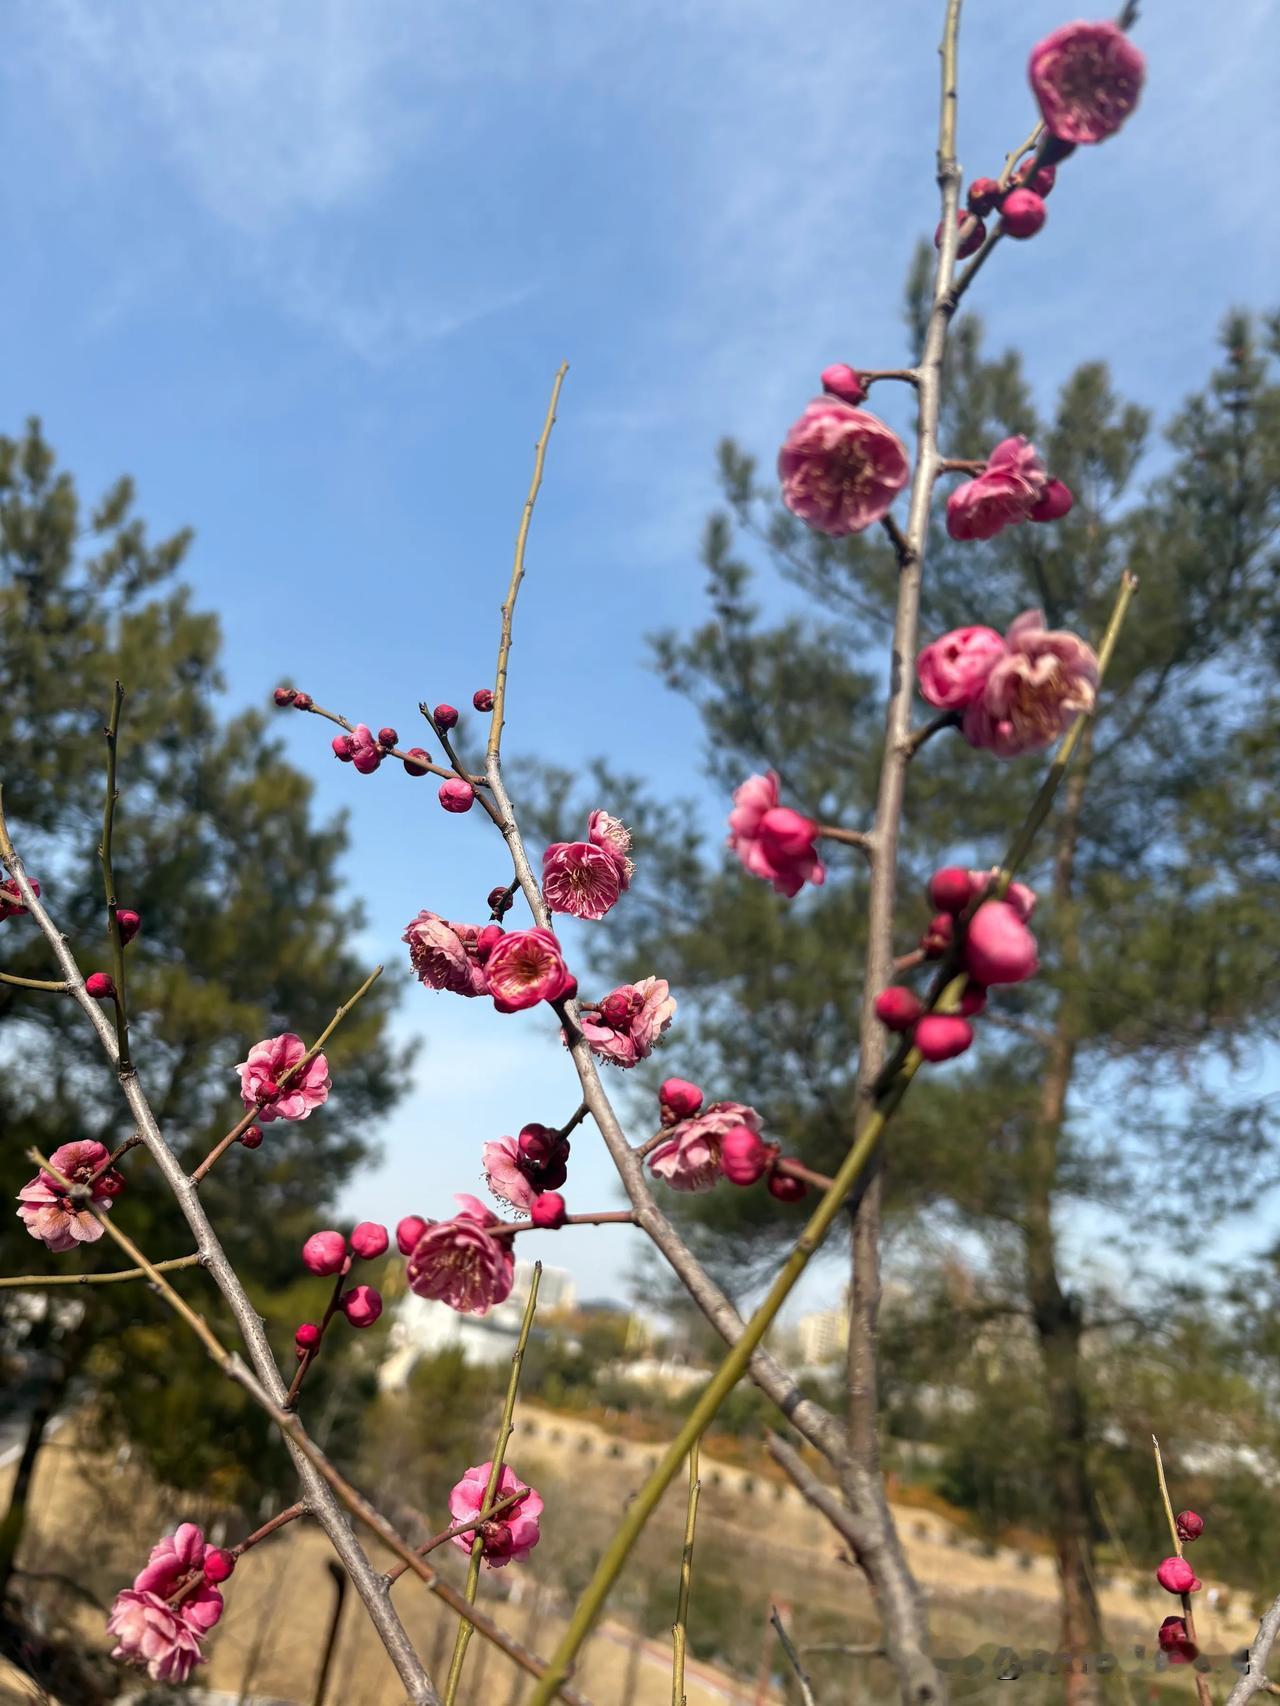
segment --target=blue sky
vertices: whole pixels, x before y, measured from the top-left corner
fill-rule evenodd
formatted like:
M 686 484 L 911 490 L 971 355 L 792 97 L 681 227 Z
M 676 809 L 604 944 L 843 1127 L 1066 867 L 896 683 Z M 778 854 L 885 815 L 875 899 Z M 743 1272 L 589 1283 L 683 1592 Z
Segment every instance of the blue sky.
M 536 433 L 556 363 L 572 363 L 534 533 L 513 667 L 510 744 L 572 765 L 598 750 L 685 789 L 698 736 L 689 712 L 646 673 L 643 633 L 699 618 L 698 528 L 713 499 L 712 448 L 727 431 L 767 458 L 828 360 L 898 364 L 900 286 L 912 244 L 937 221 L 932 171 L 939 0 L 812 0 L 800 15 L 754 0 L 439 5 L 438 0 L 23 0 L 9 13 L 1 110 L 5 431 L 35 411 L 88 494 L 129 470 L 154 528 L 197 527 L 189 578 L 224 621 L 230 700 L 259 700 L 284 676 L 363 721 L 413 727 L 419 697 L 463 704 L 492 671 L 497 612 Z M 1274 305 L 1280 241 L 1264 182 L 1278 143 L 1273 86 L 1280 18 L 1266 0 L 1239 0 L 1230 10 L 1150 4 L 1135 33 L 1149 60 L 1149 90 L 1127 131 L 1064 168 L 1041 237 L 1000 253 L 975 296 L 995 336 L 1022 345 L 1045 396 L 1079 358 L 1109 358 L 1122 390 L 1165 410 L 1202 377 L 1227 304 Z M 544 1025 L 414 991 L 400 1028 L 421 1040 L 413 1094 L 387 1130 L 387 1165 L 352 1186 L 349 1208 L 379 1218 L 447 1211 L 449 1190 L 474 1188 L 482 1139 L 573 1108 L 573 1077 Z M 291 756 L 317 778 L 322 807 L 355 806 L 350 874 L 369 909 L 368 956 L 398 961 L 403 923 L 422 906 L 464 918 L 506 870 L 484 820 L 440 814 L 431 784 L 337 767 L 313 719 L 286 724 Z M 1032 118 L 1023 67 L 1032 42 L 1071 13 L 1043 0 L 969 2 L 962 35 L 960 153 L 969 175 L 993 171 Z M 537 1239 L 592 1294 L 620 1290 L 627 1235 L 604 1229 Z M 588 1139 L 576 1148 L 572 1206 L 600 1205 L 611 1195 L 608 1165 Z

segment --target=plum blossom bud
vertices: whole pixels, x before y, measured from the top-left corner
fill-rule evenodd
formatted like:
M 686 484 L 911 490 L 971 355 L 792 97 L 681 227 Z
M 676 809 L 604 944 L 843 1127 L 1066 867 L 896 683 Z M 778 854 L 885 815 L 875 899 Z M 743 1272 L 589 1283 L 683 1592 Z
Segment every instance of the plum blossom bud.
M 984 176 L 972 180 L 967 193 L 967 206 L 971 213 L 982 219 L 996 207 L 1002 193 L 1000 184 L 995 180 Z
M 792 899 L 807 881 L 819 887 L 825 880 L 825 869 L 817 853 L 819 823 L 779 804 L 778 774 L 773 771 L 750 777 L 734 791 L 727 843 L 750 874 L 769 882 L 776 891 Z
M 367 725 L 359 724 L 349 737 L 351 759 L 357 771 L 363 774 L 371 774 L 381 765 L 384 754 Z
M 10 917 L 22 915 L 27 911 L 15 878 L 10 878 L 0 883 L 0 921 Z M 31 878 L 30 885 L 37 898 L 41 893 L 41 884 Z
M 866 388 L 856 371 L 845 364 L 833 364 L 823 370 L 820 377 L 823 390 L 855 407 L 865 400 L 867 393 Z
M 1024 922 L 1017 908 L 1008 901 L 988 901 L 977 910 L 968 926 L 964 947 L 964 960 L 967 971 L 982 985 L 1020 983 L 1032 977 L 1039 970 L 1035 937 Z
M 105 1000 L 112 999 L 116 993 L 114 982 L 110 975 L 103 972 L 93 972 L 85 979 L 85 989 L 87 994 L 94 999 Z
M 264 1134 L 258 1124 L 251 1124 L 240 1136 L 239 1141 L 243 1147 L 252 1150 L 261 1146 Z
M 430 763 L 429 756 L 425 750 L 419 747 L 413 747 L 408 749 L 407 753 L 403 761 L 406 773 L 411 776 L 418 777 L 428 773 Z
M 961 996 L 958 1011 L 960 1017 L 969 1018 L 979 1015 L 985 1008 L 987 1000 L 987 990 L 971 978 Z
M 400 1253 L 407 1256 L 413 1251 L 428 1226 L 426 1220 L 418 1216 L 406 1216 L 399 1221 L 396 1228 L 396 1243 Z
M 1155 1572 L 1157 1581 L 1168 1592 L 1179 1595 L 1199 1591 L 1202 1585 L 1189 1564 L 1182 1557 L 1170 1556 L 1162 1561 Z
M 378 732 L 378 743 L 387 748 L 393 748 L 399 745 L 399 734 L 392 726 L 383 726 Z
M 450 705 L 443 703 L 436 706 L 432 714 L 433 720 L 438 728 L 448 731 L 457 725 L 459 718 L 458 710 Z
M 789 430 L 779 454 L 778 469 L 784 503 L 796 515 L 818 531 L 834 537 L 860 532 L 882 519 L 911 475 L 906 448 L 896 434 L 875 416 L 829 396 L 812 401 Z
M 494 950 L 504 938 L 505 932 L 500 925 L 491 923 L 481 928 L 477 935 L 475 945 L 475 957 L 482 966 L 486 962 Z
M 904 1032 L 910 1030 L 921 1016 L 923 1004 L 913 992 L 902 986 L 889 986 L 877 996 L 875 1004 L 876 1015 L 889 1031 Z
M 956 222 L 960 229 L 960 237 L 957 252 L 957 258 L 964 259 L 975 253 L 983 244 L 987 235 L 985 226 L 980 218 L 964 208 L 956 208 Z M 940 248 L 943 230 L 941 221 L 935 231 L 934 242 L 935 248 Z
M 529 1210 L 530 1219 L 533 1225 L 545 1229 L 559 1229 L 565 1222 L 567 1211 L 564 1197 L 554 1191 L 545 1191 L 535 1196 L 532 1200 Z
M 700 1088 L 689 1081 L 674 1077 L 663 1080 L 658 1092 L 662 1123 L 668 1125 L 697 1114 L 703 1104 L 704 1094 Z
M 302 1248 L 303 1263 L 312 1274 L 324 1276 L 333 1275 L 341 1270 L 347 1258 L 347 1242 L 343 1235 L 335 1230 L 323 1230 L 313 1234 L 307 1239 Z
M 367 1260 L 375 1259 L 385 1253 L 389 1244 L 387 1228 L 379 1223 L 364 1222 L 357 1225 L 351 1233 L 350 1242 L 352 1250 L 357 1257 Z
M 755 1183 L 766 1172 L 772 1151 L 749 1126 L 739 1125 L 726 1132 L 721 1140 L 720 1159 L 721 1169 L 727 1179 L 740 1186 L 748 1186 Z
M 931 1062 L 940 1062 L 959 1056 L 971 1046 L 974 1032 L 967 1020 L 953 1015 L 930 1013 L 921 1018 L 915 1029 L 914 1044 L 924 1059 Z
M 1056 479 L 1047 480 L 1043 495 L 1029 513 L 1029 519 L 1034 522 L 1051 522 L 1060 519 L 1070 512 L 1074 505 L 1074 497 L 1071 491 L 1063 482 Z
M 206 1548 L 204 1560 L 204 1575 L 207 1583 L 217 1584 L 229 1578 L 234 1571 L 236 1564 L 236 1559 L 230 1551 L 212 1546 Z
M 317 1324 L 309 1322 L 302 1322 L 295 1331 L 295 1344 L 300 1354 L 314 1349 L 319 1345 L 321 1338 L 321 1330 Z
M 1045 224 L 1046 210 L 1043 198 L 1030 189 L 1020 188 L 1010 192 L 1003 202 L 1001 212 L 1001 229 L 1004 234 L 1015 239 L 1025 239 L 1035 235 Z
M 1195 1541 L 1202 1533 L 1205 1525 L 1202 1516 L 1191 1510 L 1185 1510 L 1176 1514 L 1175 1523 L 1179 1539 L 1185 1544 Z
M 135 910 L 127 908 L 117 908 L 116 917 L 123 945 L 128 945 L 139 932 L 141 924 L 140 914 Z
M 475 792 L 471 784 L 461 777 L 452 777 L 442 783 L 438 793 L 439 802 L 445 810 L 452 813 L 464 813 L 469 811 L 474 804 Z
M 1046 127 L 1052 136 L 1072 144 L 1096 144 L 1117 131 L 1137 105 L 1145 73 L 1144 57 L 1117 25 L 1107 22 L 1074 22 L 1060 27 L 1036 45 L 1029 60 L 1029 79 Z
M 380 1293 L 373 1287 L 361 1283 L 341 1295 L 338 1305 L 353 1328 L 363 1329 L 373 1325 L 382 1314 L 383 1302 Z
M 1030 189 L 1043 198 L 1048 196 L 1056 183 L 1056 168 L 1051 164 L 1043 164 L 1032 170 L 1033 160 L 1029 159 L 1019 166 L 1015 175 L 1018 183 Z
M 310 694 L 300 691 L 296 691 L 293 700 L 293 707 L 301 711 L 310 710 L 314 704 L 313 698 Z
M 472 702 L 475 709 L 480 712 L 487 713 L 492 710 L 494 702 L 494 695 L 492 690 L 486 686 L 478 689 L 473 693 Z
M 916 666 L 921 692 L 926 701 L 943 711 L 965 707 L 979 696 L 993 667 L 1007 652 L 1006 642 L 995 630 L 984 626 L 972 626 L 951 631 L 924 648 L 918 656 Z
M 353 762 L 355 747 L 351 735 L 343 734 L 334 737 L 331 743 L 332 750 L 337 758 L 343 762 Z
M 775 1199 L 785 1203 L 792 1203 L 800 1200 L 808 1194 L 808 1186 L 804 1181 L 791 1175 L 777 1171 L 771 1171 L 767 1180 L 767 1190 Z
M 1158 1632 L 1158 1643 L 1171 1665 L 1192 1663 L 1198 1657 L 1199 1649 L 1190 1639 L 1185 1618 L 1171 1616 L 1164 1619 Z
M 943 912 L 934 916 L 925 932 L 921 937 L 919 944 L 927 959 L 937 959 L 942 957 L 950 947 L 954 934 L 954 920 L 950 914 Z
M 956 867 L 944 867 L 935 872 L 928 885 L 928 896 L 931 903 L 939 912 L 957 914 L 965 909 L 974 890 L 969 871 Z
M 501 917 L 515 904 L 513 895 L 508 887 L 500 885 L 492 888 L 487 897 L 487 905 L 492 913 L 496 913 Z
M 278 708 L 285 708 L 293 705 L 295 698 L 295 691 L 288 687 L 282 686 L 275 689 L 273 695 L 274 702 Z

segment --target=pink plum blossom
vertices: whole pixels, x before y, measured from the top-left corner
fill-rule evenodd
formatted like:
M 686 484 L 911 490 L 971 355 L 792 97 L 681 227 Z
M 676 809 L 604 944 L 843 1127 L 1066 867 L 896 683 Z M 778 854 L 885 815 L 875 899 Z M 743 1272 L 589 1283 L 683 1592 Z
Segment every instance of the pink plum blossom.
M 744 1126 L 759 1135 L 762 1123 L 760 1116 L 753 1108 L 736 1102 L 721 1102 L 709 1106 L 701 1113 L 674 1125 L 667 1140 L 652 1151 L 648 1161 L 652 1171 L 674 1189 L 689 1192 L 700 1192 L 713 1188 L 721 1176 L 721 1146 L 724 1136 L 735 1127 Z
M 554 843 L 546 849 L 543 859 L 543 892 L 548 908 L 553 912 L 566 913 L 583 920 L 598 921 L 613 907 L 622 892 L 620 862 L 616 854 L 591 842 Z
M 1076 717 L 1093 709 L 1099 673 L 1097 656 L 1087 643 L 1068 631 L 1047 630 L 1040 610 L 1022 612 L 1006 633 L 1007 654 L 995 662 L 978 697 L 967 704 L 962 725 L 963 736 L 972 746 L 989 749 L 1002 758 L 1044 749 L 1065 732 Z
M 480 940 L 482 927 L 447 921 L 431 911 L 423 910 L 410 923 L 401 939 L 409 946 L 411 966 L 421 982 L 433 988 L 471 997 L 488 994 L 488 983 L 484 968 L 485 948 Z
M 807 881 L 819 887 L 825 880 L 825 869 L 817 853 L 818 823 L 780 805 L 777 773 L 772 771 L 748 778 L 733 794 L 734 808 L 730 816 L 727 843 L 750 874 L 770 882 L 776 891 L 792 899 Z
M 584 1007 L 580 1015 L 581 1028 L 591 1050 L 598 1058 L 624 1068 L 632 1067 L 651 1053 L 660 1036 L 669 1026 L 676 1010 L 676 1001 L 670 995 L 667 981 L 651 976 L 636 983 L 621 986 L 594 1007 Z
M 77 1206 L 50 1173 L 41 1171 L 18 1192 L 19 1214 L 30 1236 L 44 1242 L 52 1253 L 66 1253 L 78 1244 L 96 1242 L 103 1234 L 103 1227 L 86 1206 Z M 86 1183 L 108 1158 L 109 1151 L 98 1141 L 84 1140 L 61 1145 L 51 1155 L 50 1164 L 65 1178 L 76 1184 Z M 103 1212 L 110 1210 L 112 1200 L 123 1188 L 123 1177 L 112 1168 L 96 1179 L 91 1200 L 94 1207 Z
M 980 906 L 969 923 L 964 941 L 964 964 L 971 977 L 984 986 L 1021 983 L 1031 977 L 1038 971 L 1037 944 L 1018 909 L 1007 900 L 990 900 Z
M 442 1301 L 461 1313 L 483 1314 L 509 1296 L 514 1278 L 514 1258 L 510 1236 L 495 1239 L 491 1230 L 501 1222 L 473 1196 L 458 1193 L 459 1213 L 448 1221 L 428 1222 L 407 1260 L 407 1277 L 410 1288 L 419 1296 Z
M 1187 1594 L 1199 1591 L 1202 1585 L 1189 1563 L 1181 1556 L 1171 1556 L 1162 1560 L 1155 1573 L 1158 1583 L 1169 1592 L 1177 1594 Z
M 621 890 L 626 891 L 634 874 L 634 864 L 629 855 L 632 844 L 632 833 L 619 819 L 602 809 L 591 811 L 588 821 L 588 840 L 594 845 L 612 854 L 618 864 Z
M 920 652 L 916 666 L 921 692 L 926 701 L 942 710 L 960 709 L 968 705 L 981 694 L 991 669 L 1007 652 L 1005 641 L 995 630 L 984 626 L 972 626 L 947 632 Z
M 812 401 L 789 430 L 779 453 L 778 468 L 784 502 L 799 518 L 822 533 L 837 537 L 862 531 L 886 515 L 898 492 L 906 485 L 911 470 L 906 449 L 895 433 L 875 416 L 829 395 Z
M 247 1108 L 263 1103 L 257 1118 L 264 1124 L 277 1119 L 302 1120 L 327 1100 L 331 1084 L 327 1060 L 323 1053 L 316 1055 L 282 1089 L 280 1081 L 288 1071 L 298 1065 L 307 1053 L 306 1045 L 297 1034 L 287 1032 L 254 1044 L 245 1062 L 237 1064 L 236 1070 L 240 1072 L 242 1100 Z
M 181 1613 L 186 1622 L 203 1634 L 213 1627 L 223 1613 L 222 1595 L 205 1580 L 206 1560 L 219 1549 L 205 1543 L 203 1532 L 196 1524 L 184 1523 L 179 1526 L 173 1535 L 164 1537 L 153 1547 L 147 1564 L 135 1579 L 133 1587 L 139 1593 L 151 1592 L 168 1601 L 190 1577 L 192 1586 L 181 1602 Z
M 551 931 L 539 928 L 508 933 L 491 953 L 485 968 L 489 991 L 498 1010 L 504 1012 L 519 1011 L 536 1005 L 541 1001 L 557 1001 L 576 992 L 576 983 L 567 969 L 558 940 Z
M 1095 144 L 1115 133 L 1136 107 L 1145 75 L 1145 58 L 1118 26 L 1105 20 L 1093 23 L 1081 21 L 1063 25 L 1037 44 L 1028 64 L 1031 85 L 1047 129 L 1053 136 L 1073 144 Z
M 385 754 L 368 726 L 359 723 L 348 738 L 349 743 L 346 748 L 346 755 L 359 773 L 370 774 L 379 767 Z
M 464 813 L 470 811 L 474 803 L 475 793 L 473 785 L 464 778 L 455 776 L 446 779 L 441 785 L 438 791 L 439 802 L 446 811 L 453 813 Z
M 482 1146 L 482 1162 L 487 1186 L 495 1198 L 516 1210 L 527 1213 L 537 1192 L 522 1166 L 517 1139 L 512 1136 L 505 1136 L 497 1140 L 485 1142 Z
M 117 1639 L 111 1655 L 144 1669 L 154 1682 L 184 1684 L 199 1663 L 204 1662 L 200 1636 L 185 1619 L 180 1608 L 171 1607 L 156 1593 L 125 1590 L 116 1595 L 106 1630 Z
M 500 1568 L 511 1562 L 526 1559 L 540 1538 L 539 1521 L 545 1505 L 538 1493 L 520 1480 L 509 1465 L 503 1465 L 489 1506 L 515 1493 L 524 1492 L 524 1498 L 481 1526 L 479 1532 L 484 1543 L 483 1556 L 489 1568 Z M 476 1516 L 486 1508 L 486 1494 L 493 1465 L 490 1461 L 470 1468 L 449 1494 L 449 1509 L 454 1523 L 463 1522 Z M 453 1537 L 452 1545 L 470 1555 L 475 1535 L 473 1531 Z
M 988 540 L 1009 526 L 1027 520 L 1045 491 L 1046 473 L 1038 451 L 1020 435 L 1003 440 L 990 453 L 984 473 L 953 490 L 946 503 L 947 532 L 956 540 Z
M 1074 495 L 1064 482 L 1057 479 L 1048 479 L 1042 495 L 1030 512 L 1029 520 L 1039 523 L 1046 523 L 1058 520 L 1068 514 L 1074 506 Z

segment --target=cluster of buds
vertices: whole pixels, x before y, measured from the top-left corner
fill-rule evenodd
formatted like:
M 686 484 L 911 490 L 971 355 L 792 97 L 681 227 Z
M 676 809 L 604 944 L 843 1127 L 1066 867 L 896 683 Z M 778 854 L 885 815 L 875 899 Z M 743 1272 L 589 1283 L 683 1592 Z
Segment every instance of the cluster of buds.
M 356 1226 L 348 1239 L 336 1230 L 322 1230 L 312 1234 L 301 1247 L 303 1264 L 311 1274 L 324 1277 L 346 1277 L 355 1260 L 376 1260 L 390 1247 L 387 1227 L 377 1223 L 363 1222 Z M 295 1347 L 300 1360 L 318 1351 L 329 1316 L 337 1309 L 354 1329 L 371 1327 L 382 1314 L 383 1300 L 376 1288 L 366 1284 L 357 1284 L 339 1294 L 322 1324 L 303 1321 L 295 1331 Z
M 937 909 L 919 943 L 924 960 L 938 960 L 952 952 L 959 932 L 959 962 L 969 978 L 956 1013 L 926 1012 L 920 998 L 904 985 L 889 986 L 876 999 L 876 1014 L 888 1029 L 908 1035 L 924 1059 L 935 1063 L 963 1054 L 974 1041 L 971 1020 L 984 1010 L 989 986 L 1026 982 L 1039 969 L 1035 937 L 1027 926 L 1037 898 L 1025 884 L 1010 883 L 1005 899 L 986 900 L 964 918 L 992 882 L 994 873 L 946 867 L 933 874 L 928 889 L 929 902 Z
M 527 1213 L 536 1227 L 557 1228 L 564 1222 L 567 1207 L 558 1189 L 566 1182 L 570 1143 L 563 1131 L 536 1123 L 525 1124 L 516 1138 L 509 1136 L 482 1145 L 482 1161 L 487 1187 L 497 1199 L 519 1212 Z
M 660 1120 L 663 1132 L 648 1159 L 652 1171 L 673 1189 L 695 1193 L 713 1188 L 722 1177 L 743 1188 L 764 1179 L 769 1193 L 778 1201 L 793 1202 L 808 1194 L 805 1181 L 785 1168 L 799 1165 L 781 1156 L 780 1146 L 762 1139 L 760 1115 L 753 1108 L 736 1102 L 718 1102 L 704 1108 L 704 1093 L 698 1086 L 677 1077 L 665 1080 L 658 1092 Z
M 1193 1664 L 1199 1652 L 1189 1625 L 1189 1607 L 1182 1616 L 1172 1615 L 1162 1621 L 1157 1637 L 1159 1646 L 1170 1664 Z M 1163 1559 L 1155 1571 L 1157 1583 L 1168 1592 L 1186 1600 L 1189 1595 L 1200 1590 L 1202 1585 L 1191 1566 L 1180 1552 Z M 1174 1520 L 1179 1546 L 1194 1542 L 1203 1532 L 1204 1522 L 1201 1516 L 1191 1509 L 1178 1512 Z

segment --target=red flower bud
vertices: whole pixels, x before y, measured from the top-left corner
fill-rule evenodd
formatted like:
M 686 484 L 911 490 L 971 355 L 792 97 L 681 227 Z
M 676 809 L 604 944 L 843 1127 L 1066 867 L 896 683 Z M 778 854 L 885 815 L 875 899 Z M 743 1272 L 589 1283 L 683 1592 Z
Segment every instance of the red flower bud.
M 1176 1594 L 1192 1593 L 1200 1590 L 1202 1584 L 1184 1558 L 1171 1556 L 1164 1559 L 1156 1570 L 1156 1579 L 1166 1591 Z
M 398 1250 L 404 1255 L 410 1255 L 416 1247 L 427 1227 L 427 1222 L 421 1217 L 412 1215 L 402 1218 L 398 1223 L 396 1229 L 396 1241 Z
M 343 762 L 351 762 L 354 755 L 354 743 L 349 735 L 343 734 L 334 737 L 331 743 L 332 749 L 336 757 Z
M 302 1247 L 303 1264 L 314 1274 L 327 1276 L 337 1274 L 342 1268 L 347 1258 L 347 1241 L 338 1231 L 324 1230 L 311 1234 Z
M 909 1031 L 922 1014 L 922 1003 L 913 992 L 903 986 L 889 986 L 877 996 L 875 1004 L 876 1015 L 887 1028 L 896 1032 Z
M 957 1016 L 932 1013 L 922 1017 L 915 1029 L 914 1044 L 926 1061 L 940 1062 L 960 1055 L 972 1045 L 973 1031 L 968 1021 Z
M 494 695 L 492 690 L 485 686 L 476 690 L 473 694 L 472 702 L 475 709 L 480 712 L 487 713 L 492 710 L 494 702 Z
M 704 1096 L 703 1091 L 691 1082 L 673 1077 L 664 1081 L 659 1088 L 658 1096 L 663 1124 L 672 1124 L 679 1120 L 691 1117 L 697 1113 L 703 1104 Z
M 301 711 L 310 710 L 315 702 L 310 694 L 300 691 L 295 691 L 293 699 L 293 707 Z
M 123 944 L 129 944 L 139 932 L 141 921 L 140 915 L 136 910 L 125 908 L 118 908 L 116 912 L 116 918 Z
M 808 1187 L 804 1181 L 791 1175 L 771 1170 L 767 1180 L 767 1189 L 772 1196 L 779 1201 L 789 1203 L 797 1201 L 807 1195 Z
M 228 1550 L 211 1547 L 206 1549 L 203 1562 L 203 1569 L 206 1582 L 216 1584 L 228 1579 L 235 1569 L 236 1559 Z
M 252 1150 L 261 1146 L 264 1134 L 259 1126 L 251 1123 L 240 1136 L 239 1141 L 245 1148 Z
M 981 219 L 991 212 L 998 204 L 1002 192 L 998 181 L 983 176 L 972 180 L 967 193 L 967 204 L 969 211 Z
M 832 364 L 822 371 L 821 382 L 825 391 L 856 407 L 864 401 L 867 395 L 866 388 L 856 371 L 845 364 Z
M 1158 1645 L 1167 1656 L 1169 1664 L 1184 1664 L 1193 1663 L 1200 1650 L 1189 1638 L 1186 1621 L 1183 1617 L 1171 1616 L 1164 1619 L 1158 1632 Z
M 982 985 L 1015 984 L 1029 979 L 1039 970 L 1035 937 L 1027 927 L 1018 910 L 1011 902 L 994 900 L 983 904 L 974 915 L 968 926 L 964 948 L 964 959 L 967 971 Z
M 941 958 L 948 950 L 952 942 L 954 934 L 954 920 L 949 913 L 943 912 L 934 916 L 925 933 L 921 936 L 919 944 L 928 959 Z
M 302 1322 L 295 1331 L 295 1344 L 299 1352 L 315 1349 L 319 1344 L 321 1339 L 321 1332 L 319 1326 L 310 1322 Z
M 1056 181 L 1056 170 L 1052 164 L 1043 164 L 1032 173 L 1031 168 L 1034 160 L 1028 159 L 1019 166 L 1015 174 L 1016 182 L 1030 189 L 1043 198 L 1051 192 Z
M 411 776 L 421 776 L 429 773 L 429 756 L 425 750 L 419 747 L 409 748 L 404 761 L 404 769 Z
M 1036 234 L 1045 224 L 1046 211 L 1043 199 L 1032 190 L 1024 188 L 1012 190 L 1004 201 L 1002 207 L 1001 231 L 1006 235 L 1018 239 L 1028 238 Z
M 956 219 L 961 232 L 956 257 L 964 259 L 975 253 L 985 241 L 987 233 L 983 221 L 964 208 L 957 208 Z M 943 229 L 942 222 L 938 223 L 934 238 L 935 248 L 940 248 Z
M 1185 1544 L 1195 1541 L 1202 1533 L 1205 1525 L 1202 1517 L 1192 1510 L 1184 1510 L 1177 1514 L 1175 1521 L 1179 1539 Z
M 961 996 L 958 1011 L 960 1018 L 970 1018 L 976 1016 L 986 1008 L 987 992 L 985 988 L 971 979 Z
M 397 732 L 393 727 L 385 726 L 378 731 L 378 743 L 387 748 L 393 748 L 399 745 L 399 737 Z
M 721 1169 L 725 1177 L 737 1185 L 748 1186 L 755 1183 L 766 1172 L 771 1156 L 771 1151 L 751 1128 L 740 1125 L 728 1129 L 721 1141 Z
M 556 1191 L 544 1191 L 533 1198 L 529 1211 L 532 1225 L 546 1229 L 557 1229 L 564 1224 L 567 1212 L 564 1198 Z
M 442 783 L 438 793 L 439 802 L 445 810 L 452 813 L 465 813 L 471 809 L 475 798 L 475 793 L 471 784 L 460 777 L 451 777 Z
M 364 1329 L 374 1324 L 382 1314 L 383 1304 L 380 1293 L 373 1287 L 361 1284 L 342 1294 L 338 1305 L 353 1328 Z
M 495 912 L 502 916 L 514 903 L 513 897 L 506 886 L 497 886 L 490 891 L 487 897 L 487 904 L 491 912 Z
M 274 689 L 273 698 L 277 707 L 284 708 L 293 705 L 295 698 L 295 691 L 289 687 L 281 686 Z
M 458 723 L 459 713 L 452 705 L 442 704 L 436 706 L 433 712 L 433 720 L 439 729 L 450 730 Z
M 380 1256 L 388 1249 L 389 1239 L 386 1227 L 377 1223 L 364 1222 L 357 1225 L 352 1232 L 350 1238 L 351 1249 L 358 1258 L 369 1260 Z
M 958 867 L 946 867 L 936 871 L 930 880 L 927 891 L 930 902 L 940 913 L 959 914 L 968 903 L 974 887 L 969 871 Z
M 476 939 L 475 951 L 477 960 L 483 964 L 506 934 L 500 925 L 491 923 L 480 930 Z
M 1030 512 L 1030 519 L 1035 522 L 1050 522 L 1058 520 L 1070 512 L 1074 504 L 1074 497 L 1070 489 L 1061 481 L 1054 479 L 1049 479 L 1040 498 Z
M 116 995 L 115 986 L 111 976 L 103 972 L 96 972 L 89 974 L 85 981 L 86 994 L 95 999 L 106 1000 L 111 999 Z

